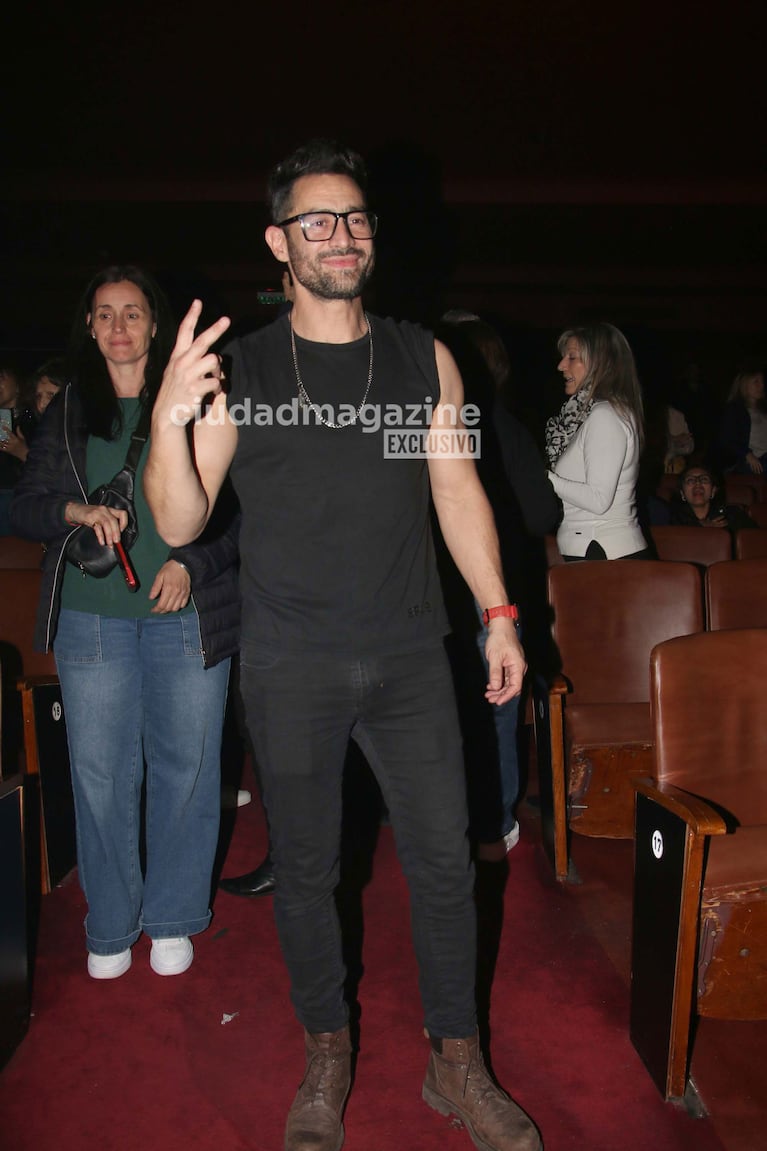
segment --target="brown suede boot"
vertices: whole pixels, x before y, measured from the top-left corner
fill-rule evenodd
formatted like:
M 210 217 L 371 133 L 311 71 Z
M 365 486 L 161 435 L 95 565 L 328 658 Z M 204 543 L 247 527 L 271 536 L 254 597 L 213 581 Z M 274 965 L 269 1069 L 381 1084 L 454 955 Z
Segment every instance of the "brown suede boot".
M 432 1047 L 422 1093 L 425 1102 L 443 1115 L 456 1114 L 465 1125 L 476 1147 L 483 1151 L 540 1151 L 542 1143 L 538 1132 L 530 1117 L 493 1082 L 485 1066 L 477 1035 L 466 1039 L 430 1039 Z
M 336 1032 L 313 1034 L 305 1032 L 306 1072 L 288 1115 L 285 1138 L 285 1151 L 340 1151 L 344 1141 L 342 1114 L 351 1083 L 351 1045 L 349 1027 Z

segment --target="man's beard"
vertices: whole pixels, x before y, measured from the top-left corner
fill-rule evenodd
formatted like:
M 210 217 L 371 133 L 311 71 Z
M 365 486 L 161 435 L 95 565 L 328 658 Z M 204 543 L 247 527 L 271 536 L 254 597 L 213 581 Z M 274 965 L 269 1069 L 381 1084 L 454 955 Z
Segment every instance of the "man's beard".
M 374 251 L 370 251 L 366 263 L 349 269 L 330 268 L 324 267 L 321 260 L 313 261 L 308 257 L 299 255 L 291 244 L 289 250 L 292 273 L 296 280 L 313 295 L 318 298 L 328 300 L 353 299 L 360 296 L 371 277 L 375 262 Z M 363 257 L 367 254 L 361 249 L 352 246 L 323 253 L 327 257 L 355 254 Z

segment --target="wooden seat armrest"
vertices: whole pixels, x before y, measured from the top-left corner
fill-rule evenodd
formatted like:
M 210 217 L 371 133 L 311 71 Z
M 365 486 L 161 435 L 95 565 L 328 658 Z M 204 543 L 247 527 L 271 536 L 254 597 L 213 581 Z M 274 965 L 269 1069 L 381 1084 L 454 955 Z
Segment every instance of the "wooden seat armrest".
M 564 739 L 564 699 L 570 688 L 562 676 L 556 676 L 548 688 L 550 760 L 551 810 L 553 837 L 553 857 L 555 873 L 558 880 L 567 881 L 570 871 L 567 820 L 567 790 Z
M 548 686 L 549 697 L 560 696 L 568 694 L 570 690 L 569 685 L 565 678 L 559 674 L 554 677 L 552 681 Z
M 694 834 L 699 836 L 722 835 L 727 834 L 727 824 L 721 815 L 705 800 L 689 792 L 670 784 L 646 779 L 634 779 L 634 785 L 637 792 L 644 795 L 688 824 Z
M 51 684 L 57 684 L 59 681 L 57 675 L 52 673 L 43 675 L 29 676 L 22 676 L 17 679 L 17 687 L 19 691 L 27 690 L 39 686 L 43 686 Z

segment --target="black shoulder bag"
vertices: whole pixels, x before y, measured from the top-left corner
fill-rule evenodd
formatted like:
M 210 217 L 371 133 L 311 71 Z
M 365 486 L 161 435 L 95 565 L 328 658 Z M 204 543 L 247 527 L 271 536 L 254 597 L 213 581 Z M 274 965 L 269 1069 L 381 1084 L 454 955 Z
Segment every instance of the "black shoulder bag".
M 151 412 L 148 408 L 144 408 L 132 436 L 124 466 L 108 483 L 101 485 L 88 496 L 88 504 L 105 506 L 126 511 L 128 516 L 127 526 L 122 532 L 120 542 L 114 546 L 100 544 L 93 528 L 86 524 L 79 525 L 66 541 L 65 554 L 67 560 L 87 575 L 97 578 L 105 578 L 119 563 L 123 569 L 129 591 L 138 591 L 139 581 L 127 555 L 138 537 L 138 526 L 134 503 L 135 471 L 148 436 Z

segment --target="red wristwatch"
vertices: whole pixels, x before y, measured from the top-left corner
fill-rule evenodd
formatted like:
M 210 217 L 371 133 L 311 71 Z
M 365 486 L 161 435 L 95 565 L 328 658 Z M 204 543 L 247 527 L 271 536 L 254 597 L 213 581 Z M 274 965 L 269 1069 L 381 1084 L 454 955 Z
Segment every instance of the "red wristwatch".
M 519 612 L 516 604 L 512 604 L 493 607 L 485 609 L 482 613 L 482 620 L 485 626 L 489 625 L 490 620 L 497 617 L 507 617 L 517 621 L 519 617 Z

